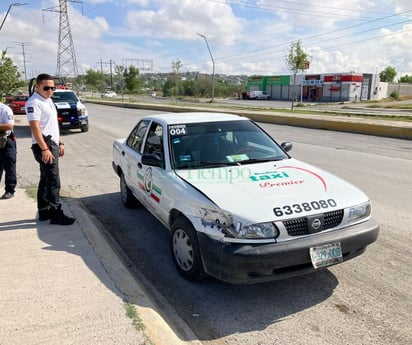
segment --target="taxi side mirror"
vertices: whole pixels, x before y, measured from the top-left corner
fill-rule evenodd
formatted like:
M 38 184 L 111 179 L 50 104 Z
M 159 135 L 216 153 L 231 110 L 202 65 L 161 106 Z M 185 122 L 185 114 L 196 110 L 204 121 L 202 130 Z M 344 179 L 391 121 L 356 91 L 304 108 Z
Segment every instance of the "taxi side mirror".
M 287 152 L 291 150 L 293 146 L 294 145 L 290 142 L 282 142 L 284 143 L 280 143 L 282 144 L 280 145 L 285 152 Z

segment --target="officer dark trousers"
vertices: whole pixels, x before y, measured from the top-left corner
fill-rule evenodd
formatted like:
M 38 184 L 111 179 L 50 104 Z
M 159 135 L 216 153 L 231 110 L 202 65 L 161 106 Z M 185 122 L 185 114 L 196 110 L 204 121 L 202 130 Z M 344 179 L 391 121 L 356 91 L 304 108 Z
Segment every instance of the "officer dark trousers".
M 58 145 L 51 141 L 48 146 L 54 157 L 53 162 L 48 164 L 42 163 L 42 150 L 38 144 L 33 144 L 32 149 L 35 159 L 39 163 L 40 167 L 40 179 L 38 187 L 37 196 L 37 202 L 39 210 L 44 210 L 50 208 L 60 208 L 61 206 L 59 197 L 60 193 L 60 180 L 58 160 L 59 160 L 59 149 Z
M 16 160 L 17 146 L 15 141 L 12 136 L 7 137 L 7 142 L 4 148 L 0 148 L 0 179 L 1 181 L 3 169 L 5 173 L 5 192 L 8 193 L 14 194 L 17 182 L 16 169 Z

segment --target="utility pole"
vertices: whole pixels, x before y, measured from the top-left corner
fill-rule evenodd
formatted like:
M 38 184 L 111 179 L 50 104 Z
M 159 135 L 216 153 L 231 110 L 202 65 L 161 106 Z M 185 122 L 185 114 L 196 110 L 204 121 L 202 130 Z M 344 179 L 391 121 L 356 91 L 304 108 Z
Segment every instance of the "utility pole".
M 67 76 L 77 77 L 78 73 L 76 57 L 74 47 L 70 25 L 69 20 L 67 8 L 67 2 L 82 3 L 82 1 L 74 0 L 59 0 L 59 10 L 54 7 L 43 10 L 46 11 L 56 12 L 60 13 L 59 27 L 58 42 L 57 65 L 56 71 L 56 75 L 62 77 L 69 77 Z
M 25 50 L 24 48 L 27 43 L 23 42 L 15 42 L 19 45 L 21 45 L 22 49 L 23 60 L 24 72 L 24 80 L 27 80 L 27 76 L 26 63 L 26 57 Z
M 214 59 L 211 52 L 206 36 L 199 33 L 196 34 L 198 35 L 204 39 L 207 46 L 207 48 L 209 52 L 211 59 L 213 67 L 212 76 L 212 103 L 214 100 L 214 84 L 215 68 L 215 64 Z
M 111 88 L 113 91 L 113 65 L 115 65 L 115 62 L 111 59 L 110 58 L 109 62 L 103 62 L 101 58 L 100 62 L 96 62 L 99 64 L 100 64 L 101 73 L 103 76 L 103 65 L 110 65 L 110 82 Z

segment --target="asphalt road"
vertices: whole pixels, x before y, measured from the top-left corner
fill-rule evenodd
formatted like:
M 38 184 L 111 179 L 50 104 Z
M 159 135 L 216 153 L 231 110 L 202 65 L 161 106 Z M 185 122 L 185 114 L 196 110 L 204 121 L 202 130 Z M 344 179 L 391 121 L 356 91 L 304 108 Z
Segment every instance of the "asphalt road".
M 381 225 L 380 237 L 363 255 L 349 262 L 309 275 L 286 280 L 256 285 L 236 286 L 209 279 L 199 284 L 187 282 L 178 275 L 171 260 L 167 230 L 144 209 L 127 210 L 122 207 L 119 194 L 119 182 L 111 167 L 111 149 L 114 138 L 125 136 L 142 115 L 153 112 L 108 107 L 88 104 L 90 116 L 90 129 L 88 133 L 73 132 L 64 134 L 67 154 L 61 161 L 61 171 L 63 194 L 81 200 L 91 213 L 95 215 L 120 244 L 131 261 L 131 268 L 140 277 L 144 277 L 155 296 L 163 296 L 179 315 L 192 329 L 202 343 L 210 345 L 230 345 L 349 344 L 354 345 L 385 344 L 408 345 L 412 343 L 412 254 L 411 249 L 412 199 L 410 175 L 412 168 L 412 142 L 410 141 L 266 124 L 262 126 L 279 142 L 288 140 L 294 143 L 293 156 L 326 169 L 348 180 L 366 192 L 372 200 L 374 217 Z M 37 184 L 38 170 L 30 151 L 29 131 L 23 115 L 17 115 L 19 185 Z

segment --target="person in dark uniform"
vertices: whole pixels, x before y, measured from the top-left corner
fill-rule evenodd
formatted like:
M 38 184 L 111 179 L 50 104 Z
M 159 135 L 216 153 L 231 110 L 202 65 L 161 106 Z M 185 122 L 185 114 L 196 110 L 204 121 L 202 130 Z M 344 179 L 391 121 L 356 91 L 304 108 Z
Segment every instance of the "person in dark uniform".
M 14 123 L 14 114 L 10 107 L 0 102 L 0 182 L 2 177 L 3 171 L 5 172 L 5 193 L 0 197 L 3 199 L 11 199 L 14 195 L 17 182 L 16 169 L 16 139 L 13 131 Z
M 55 89 L 54 78 L 47 74 L 39 74 L 36 79 L 35 91 L 26 103 L 26 112 L 32 135 L 32 149 L 35 159 L 40 164 L 40 179 L 37 194 L 37 203 L 39 218 L 40 222 L 49 219 L 51 224 L 66 225 L 70 225 L 74 223 L 75 219 L 67 216 L 63 213 L 62 206 L 60 202 L 60 188 L 59 157 L 64 156 L 65 152 L 64 144 L 60 139 L 59 127 L 56 108 L 51 98 Z

